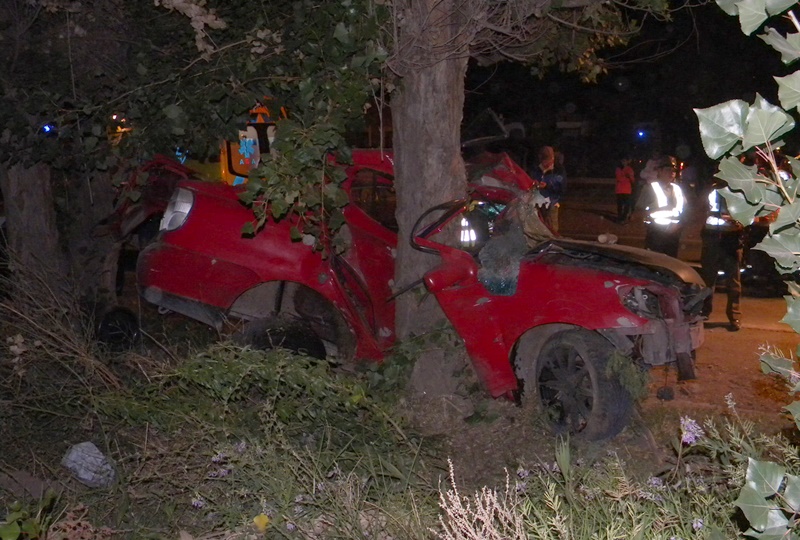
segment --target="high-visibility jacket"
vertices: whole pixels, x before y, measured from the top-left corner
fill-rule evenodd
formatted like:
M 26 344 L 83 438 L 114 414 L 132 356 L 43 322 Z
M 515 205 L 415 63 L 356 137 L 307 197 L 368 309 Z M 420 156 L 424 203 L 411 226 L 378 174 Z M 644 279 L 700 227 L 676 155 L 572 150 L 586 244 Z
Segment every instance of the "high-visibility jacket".
M 742 229 L 742 225 L 733 219 L 728 212 L 725 199 L 714 189 L 708 194 L 708 213 L 704 227 L 707 230 L 711 230 L 723 232 L 730 232 Z
M 652 202 L 646 207 L 645 218 L 645 223 L 666 226 L 679 224 L 685 207 L 685 199 L 681 187 L 673 181 L 665 186 L 665 182 L 654 181 L 649 183 L 649 188 L 652 192 Z

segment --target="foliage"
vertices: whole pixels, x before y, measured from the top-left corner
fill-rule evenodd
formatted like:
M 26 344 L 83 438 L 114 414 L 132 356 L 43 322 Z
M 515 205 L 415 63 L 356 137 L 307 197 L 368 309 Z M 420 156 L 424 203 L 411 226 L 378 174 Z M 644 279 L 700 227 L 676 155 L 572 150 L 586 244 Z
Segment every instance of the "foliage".
M 732 217 L 742 223 L 749 224 L 758 219 L 770 221 L 769 234 L 755 249 L 763 250 L 774 258 L 776 269 L 783 274 L 793 273 L 800 269 L 800 202 L 797 197 L 800 186 L 800 162 L 793 158 L 785 158 L 778 153 L 782 137 L 795 128 L 795 121 L 787 111 L 799 107 L 798 90 L 800 71 L 785 77 L 776 77 L 780 107 L 769 103 L 759 95 L 751 105 L 741 100 L 733 100 L 705 109 L 695 110 L 700 122 L 700 133 L 707 154 L 714 159 L 722 158 L 717 176 L 727 182 L 727 187 L 719 190 L 725 198 Z M 736 503 L 752 527 L 744 534 L 757 538 L 797 538 L 796 519 L 800 506 L 798 471 L 774 462 L 750 458 L 748 463 L 745 481 Z M 723 0 L 717 2 L 725 12 L 739 18 L 742 31 L 748 35 L 760 28 L 770 18 L 780 15 L 794 6 L 795 2 L 783 1 L 756 4 L 746 1 Z M 766 26 L 761 38 L 780 53 L 784 63 L 789 64 L 800 58 L 800 24 L 793 10 L 787 16 L 795 31 L 784 36 L 774 28 Z M 796 393 L 798 376 L 794 368 L 794 358 L 772 347 L 762 347 L 761 362 L 763 372 L 782 375 L 788 381 L 791 393 Z M 799 333 L 800 285 L 791 280 L 787 299 L 788 311 L 783 320 Z M 800 428 L 800 401 L 785 407 Z M 748 163 L 737 157 L 749 151 L 754 158 Z
M 153 451 L 128 455 L 121 463 L 131 494 L 144 487 L 157 485 L 161 501 L 165 499 L 171 526 L 202 520 L 204 527 L 238 529 L 248 524 L 265 527 L 269 536 L 286 537 L 333 535 L 352 537 L 371 532 L 410 538 L 420 537 L 434 510 L 431 477 L 435 464 L 420 441 L 408 435 L 393 417 L 381 395 L 369 393 L 363 380 L 336 375 L 326 363 L 280 350 L 265 352 L 219 344 L 201 352 L 176 369 L 165 373 L 131 394 L 111 392 L 97 398 L 96 407 L 107 425 L 118 431 L 148 429 Z M 184 444 L 172 438 L 169 451 L 161 450 L 166 434 L 180 432 Z
M 697 446 L 693 462 L 686 455 L 664 474 L 640 480 L 626 474 L 627 464 L 614 452 L 592 463 L 572 456 L 568 441 L 561 440 L 557 446 L 554 462 L 519 467 L 513 480 L 507 479 L 505 489 L 500 491 L 486 488 L 469 497 L 459 494 L 451 467 L 451 488 L 439 498 L 442 511 L 437 537 L 445 540 L 489 538 L 534 539 L 591 538 L 603 539 L 630 538 L 636 539 L 697 538 L 718 539 L 735 537 L 737 529 L 728 509 L 735 496 L 736 485 L 728 474 L 734 470 L 712 459 L 704 447 Z M 736 441 L 715 430 L 713 443 L 736 453 Z
M 17 502 L 12 504 L 2 521 L 0 521 L 0 540 L 10 540 L 27 539 L 34 540 L 46 537 L 46 533 L 52 518 L 51 514 L 56 498 L 56 493 L 50 490 L 45 495 L 36 511 L 32 513 L 25 509 L 21 503 Z
M 94 314 L 73 295 L 59 294 L 47 285 L 45 276 L 33 268 L 22 268 L 17 265 L 14 279 L 0 274 L 0 289 L 13 290 L 13 295 L 0 298 L 0 319 L 5 329 L 14 334 L 5 337 L 9 355 L 7 385 L 15 387 L 15 394 L 29 394 L 33 389 L 49 391 L 41 382 L 60 378 L 53 386 L 77 384 L 89 388 L 97 386 L 118 387 L 120 381 L 104 361 L 104 353 L 95 338 L 94 327 Z M 12 264 L 17 263 L 12 256 Z

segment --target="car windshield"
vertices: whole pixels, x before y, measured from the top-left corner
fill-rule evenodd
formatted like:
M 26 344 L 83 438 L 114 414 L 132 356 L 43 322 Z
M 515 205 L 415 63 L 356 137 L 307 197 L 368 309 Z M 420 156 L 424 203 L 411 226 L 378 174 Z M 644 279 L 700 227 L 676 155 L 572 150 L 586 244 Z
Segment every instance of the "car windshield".
M 508 202 L 493 200 L 486 198 L 474 198 L 463 204 L 459 209 L 458 215 L 450 218 L 454 210 L 452 206 L 444 206 L 427 218 L 427 223 L 441 222 L 441 226 L 429 225 L 427 229 L 435 232 L 422 235 L 439 244 L 460 249 L 477 257 L 488 243 L 506 242 L 510 241 L 521 246 L 517 249 L 524 252 L 549 239 L 553 236 L 540 219 L 537 207 L 538 202 L 533 193 L 524 193 Z
M 535 192 L 524 192 L 507 203 L 484 199 L 472 199 L 458 206 L 443 205 L 427 216 L 429 225 L 420 235 L 439 244 L 460 249 L 472 255 L 480 265 L 478 277 L 488 290 L 496 294 L 509 295 L 515 293 L 520 261 L 532 248 L 554 237 L 540 219 L 537 206 L 540 202 Z

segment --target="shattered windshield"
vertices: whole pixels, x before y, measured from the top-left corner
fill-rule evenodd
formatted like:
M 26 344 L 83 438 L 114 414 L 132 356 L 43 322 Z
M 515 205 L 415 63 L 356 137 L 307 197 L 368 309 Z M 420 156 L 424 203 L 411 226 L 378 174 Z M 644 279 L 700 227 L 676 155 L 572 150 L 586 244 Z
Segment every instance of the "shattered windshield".
M 519 244 L 519 250 L 524 252 L 549 239 L 553 236 L 540 219 L 537 206 L 539 202 L 535 193 L 527 192 L 513 199 L 509 203 L 476 199 L 469 201 L 456 219 L 450 220 L 438 231 L 429 238 L 440 244 L 460 249 L 478 257 L 487 244 L 499 242 Z
M 526 191 L 507 203 L 477 198 L 466 202 L 446 204 L 432 209 L 422 217 L 415 228 L 416 234 L 436 244 L 462 250 L 472 255 L 479 264 L 478 278 L 493 294 L 510 295 L 515 293 L 521 259 L 533 248 L 553 238 L 553 234 L 541 221 L 538 208 L 541 204 L 541 196 L 535 191 Z M 433 253 L 437 248 L 423 248 Z

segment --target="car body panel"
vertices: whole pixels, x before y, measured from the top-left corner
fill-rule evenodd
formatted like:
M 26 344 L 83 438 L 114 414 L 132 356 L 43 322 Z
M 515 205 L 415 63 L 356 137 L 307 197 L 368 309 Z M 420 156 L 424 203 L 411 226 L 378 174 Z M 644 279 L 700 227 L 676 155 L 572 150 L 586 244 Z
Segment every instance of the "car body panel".
M 625 353 L 634 353 L 651 365 L 675 361 L 677 353 L 690 352 L 702 342 L 702 323 L 694 306 L 703 293 L 702 279 L 688 265 L 667 256 L 633 248 L 553 238 L 521 253 L 511 264 L 519 265 L 513 293 L 501 293 L 490 289 L 481 278 L 480 243 L 449 245 L 459 235 L 451 233 L 478 204 L 492 205 L 500 220 L 508 204 L 532 185 L 530 178 L 506 156 L 485 156 L 470 165 L 473 182 L 469 199 L 442 204 L 423 214 L 412 233 L 412 247 L 440 256 L 440 263 L 421 277 L 464 342 L 479 376 L 492 396 L 511 395 L 520 389 L 520 376 L 513 364 L 514 348 L 523 336 L 537 331 L 543 338 L 567 327 L 599 332 Z M 179 188 L 194 192 L 194 202 L 186 222 L 176 230 L 162 232 L 157 242 L 142 252 L 138 267 L 139 290 L 146 300 L 214 325 L 228 317 L 255 318 L 264 314 L 244 306 L 258 304 L 259 293 L 280 282 L 316 291 L 340 312 L 356 338 L 356 356 L 379 361 L 395 342 L 394 268 L 397 240 L 392 183 L 392 155 L 375 151 L 355 151 L 343 186 L 352 200 L 344 210 L 345 226 L 336 234 L 346 249 L 327 258 L 303 243 L 290 241 L 290 221 L 270 222 L 253 238 L 241 236 L 242 225 L 253 220 L 252 211 L 239 201 L 236 188 L 199 182 L 183 182 Z M 655 308 L 660 316 L 633 312 Z

